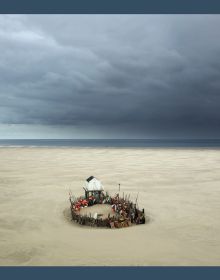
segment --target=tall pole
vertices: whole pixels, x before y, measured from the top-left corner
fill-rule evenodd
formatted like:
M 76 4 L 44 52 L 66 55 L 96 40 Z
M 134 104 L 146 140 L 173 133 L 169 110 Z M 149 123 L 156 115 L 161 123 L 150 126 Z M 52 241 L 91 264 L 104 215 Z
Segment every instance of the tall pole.
M 134 203 L 138 204 L 137 203 L 139 193 L 139 191 L 137 195 L 136 202 Z

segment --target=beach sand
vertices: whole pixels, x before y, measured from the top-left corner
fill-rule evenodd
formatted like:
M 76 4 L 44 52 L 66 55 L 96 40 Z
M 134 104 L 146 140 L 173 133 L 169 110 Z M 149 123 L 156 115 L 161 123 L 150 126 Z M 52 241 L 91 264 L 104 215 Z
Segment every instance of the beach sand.
M 0 265 L 72 265 L 165 265 L 220 265 L 220 150 L 208 149 L 155 149 L 71 148 L 2 148 L 0 150 Z M 84 180 L 92 174 L 101 180 L 106 190 L 113 194 L 117 192 L 119 183 L 121 183 L 121 193 L 129 194 L 134 201 L 139 191 L 138 206 L 145 208 L 146 215 L 150 215 L 150 223 L 121 229 L 104 229 L 90 228 L 77 225 L 70 221 L 69 200 L 69 188 L 77 195 L 83 194 Z
M 112 217 L 116 214 L 115 213 L 112 209 L 111 205 L 107 204 L 97 204 L 90 207 L 85 207 L 80 210 L 80 214 L 94 217 L 95 214 L 99 214 L 102 219 L 107 219 L 109 215 L 110 216 Z M 66 212 L 66 216 L 68 216 L 68 212 Z

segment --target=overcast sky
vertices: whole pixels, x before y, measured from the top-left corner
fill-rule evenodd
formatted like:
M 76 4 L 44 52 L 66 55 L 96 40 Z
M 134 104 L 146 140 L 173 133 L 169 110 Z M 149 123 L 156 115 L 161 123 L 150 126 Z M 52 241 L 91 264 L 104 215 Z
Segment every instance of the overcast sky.
M 12 15 L 0 15 L 0 138 L 164 138 L 220 138 L 220 15 Z

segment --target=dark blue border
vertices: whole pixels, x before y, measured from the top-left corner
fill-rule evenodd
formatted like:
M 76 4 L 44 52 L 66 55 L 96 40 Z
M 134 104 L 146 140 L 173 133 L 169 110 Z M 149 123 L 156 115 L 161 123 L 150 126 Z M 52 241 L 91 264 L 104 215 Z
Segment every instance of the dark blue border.
M 60 279 L 79 279 L 88 279 L 103 280 L 112 279 L 110 280 L 119 279 L 133 280 L 142 279 L 151 279 L 158 280 L 156 279 L 183 280 L 187 280 L 192 279 L 197 280 L 220 279 L 220 267 L 0 267 L 0 278 L 5 280 L 11 279 L 15 280 L 16 279 L 28 280 L 51 279 L 55 280 Z
M 220 0 L 76 0 L 0 0 L 0 14 L 54 14 L 118 14 L 220 14 Z M 13 279 L 20 279 L 24 280 L 28 279 L 51 279 L 55 280 L 60 279 L 94 279 L 98 280 L 130 279 L 160 279 L 179 280 L 198 279 L 202 280 L 211 279 L 220 279 L 220 267 L 0 267 L 0 279 L 8 280 Z
M 179 14 L 207 14 L 211 13 L 213 14 L 220 13 L 220 0 L 0 0 L 0 13 L 6 14 L 10 13 L 14 14 L 18 13 L 29 14 L 35 13 L 44 14 L 52 13 L 65 14 L 77 13 L 82 14 L 90 14 L 97 13 L 106 14 L 110 13 L 117 14 L 142 14 L 146 13 L 157 14 L 168 14 L 172 13 Z

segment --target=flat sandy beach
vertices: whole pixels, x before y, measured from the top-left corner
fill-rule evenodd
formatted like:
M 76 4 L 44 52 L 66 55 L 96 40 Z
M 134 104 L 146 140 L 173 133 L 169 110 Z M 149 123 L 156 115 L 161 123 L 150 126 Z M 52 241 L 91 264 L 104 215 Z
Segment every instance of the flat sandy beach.
M 220 150 L 210 149 L 159 149 L 73 148 L 9 148 L 1 147 L 0 152 L 0 265 L 72 265 L 148 265 L 220 265 Z M 106 190 L 113 194 L 118 191 L 118 183 L 121 183 L 121 191 L 127 194 L 134 200 L 139 192 L 139 207 L 144 207 L 151 220 L 148 224 L 121 229 L 106 229 L 88 228 L 77 225 L 70 221 L 69 204 L 68 196 L 69 188 L 77 195 L 83 194 L 84 180 L 92 174 L 101 180 Z

